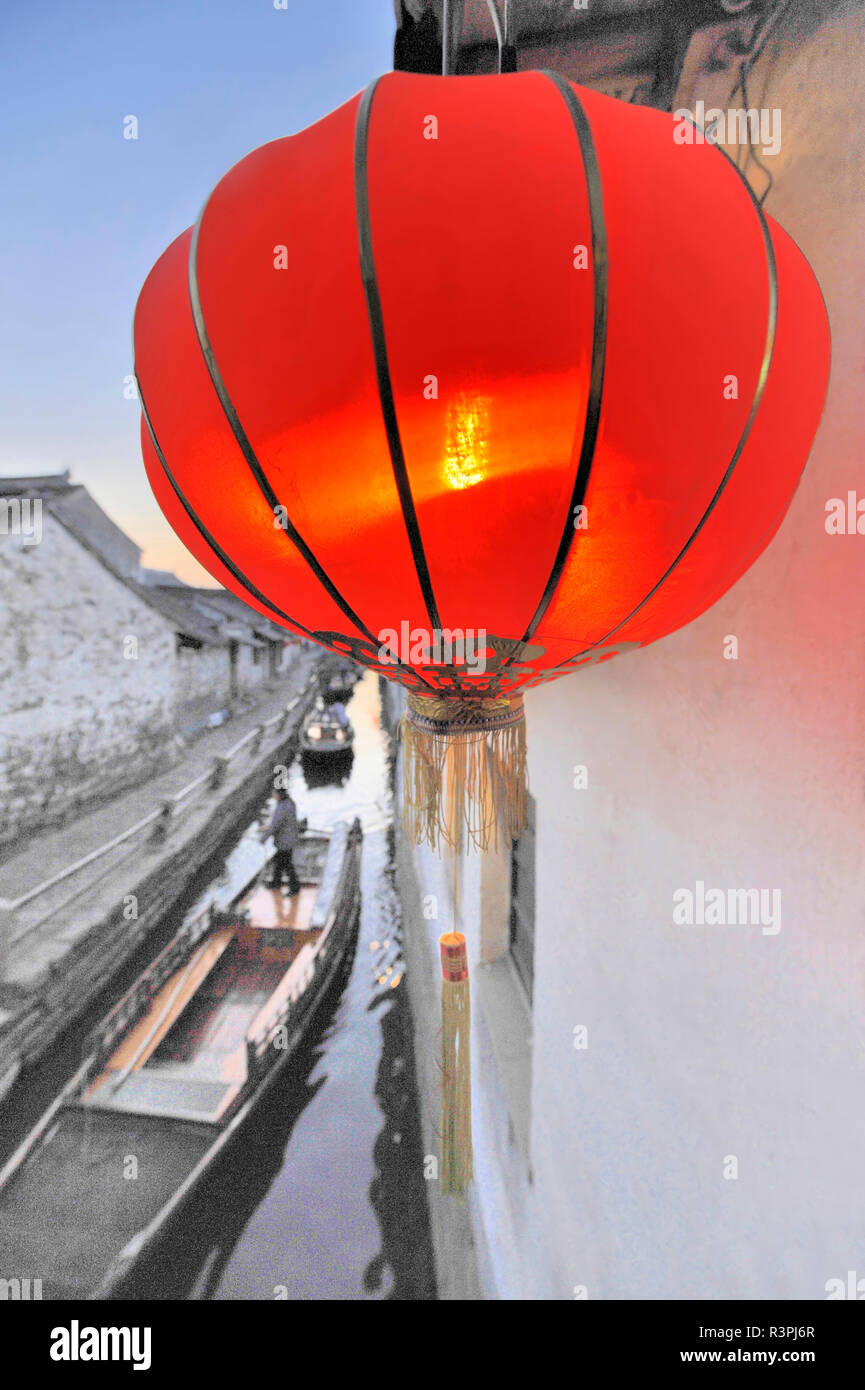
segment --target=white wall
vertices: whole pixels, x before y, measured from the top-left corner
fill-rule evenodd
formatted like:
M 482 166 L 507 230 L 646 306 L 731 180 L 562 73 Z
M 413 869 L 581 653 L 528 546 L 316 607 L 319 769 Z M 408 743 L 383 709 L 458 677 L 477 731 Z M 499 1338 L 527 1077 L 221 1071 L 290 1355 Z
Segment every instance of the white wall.
M 41 542 L 30 546 L 21 534 L 0 535 L 0 842 L 29 827 L 62 819 L 77 805 L 137 782 L 171 753 L 175 684 L 174 632 L 171 625 L 110 572 L 46 511 Z
M 865 489 L 863 426 L 865 174 L 863 164 L 865 23 L 861 7 L 824 6 L 825 26 L 810 38 L 806 4 L 788 18 L 783 57 L 753 73 L 751 102 L 783 109 L 784 141 L 767 207 L 800 243 L 821 281 L 833 330 L 833 367 L 828 406 L 804 480 L 780 533 L 746 577 L 708 614 L 662 643 L 532 692 L 527 698 L 531 785 L 538 801 L 537 933 L 530 1132 L 532 1183 L 500 1130 L 505 1120 L 483 1019 L 477 1021 L 479 1191 L 472 1198 L 487 1246 L 499 1252 L 488 1271 L 499 1297 L 571 1296 L 579 1284 L 594 1298 L 824 1298 L 826 1281 L 865 1271 L 865 598 L 865 536 L 828 536 L 824 527 L 826 499 Z M 782 930 L 769 936 L 758 926 L 674 926 L 673 893 L 699 880 L 712 887 L 781 889 Z M 675 104 L 718 94 L 698 81 Z M 588 765 L 589 789 L 572 788 L 574 765 Z M 739 660 L 722 659 L 726 635 L 739 637 Z M 573 1028 L 587 1025 L 589 1048 L 574 1050 Z M 726 1155 L 738 1159 L 738 1179 L 723 1178 Z

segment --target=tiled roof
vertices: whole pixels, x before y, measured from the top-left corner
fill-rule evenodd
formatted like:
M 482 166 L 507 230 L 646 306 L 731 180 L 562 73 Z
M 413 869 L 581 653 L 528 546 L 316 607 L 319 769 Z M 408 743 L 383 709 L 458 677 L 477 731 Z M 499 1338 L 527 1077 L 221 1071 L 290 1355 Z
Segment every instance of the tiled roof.
M 159 586 L 185 588 L 190 586 L 184 581 L 177 577 L 172 571 L 142 567 L 139 573 L 140 582 L 148 586 Z
M 292 640 L 294 635 L 277 624 L 272 622 L 245 603 L 237 596 L 227 590 L 203 588 L 195 591 L 200 595 L 201 601 L 211 607 L 216 607 L 232 620 L 246 624 L 259 636 L 271 641 L 285 641 Z
M 262 646 L 265 641 L 296 641 L 292 633 L 269 620 L 227 590 L 188 586 L 167 572 L 146 571 L 146 580 L 140 568 L 140 548 L 105 514 L 83 485 L 71 483 L 67 473 L 0 477 L 0 496 L 41 498 L 44 510 L 50 513 L 79 544 L 89 551 L 119 580 L 172 624 L 177 632 L 208 645 L 226 645 L 231 639 L 252 646 Z
M 204 644 L 225 646 L 232 638 L 253 645 L 259 645 L 253 630 L 255 615 L 237 600 L 239 612 L 232 615 L 241 630 L 232 634 L 225 630 L 228 625 L 202 611 L 197 589 L 173 581 L 173 575 L 166 584 L 140 583 L 140 549 L 102 510 L 83 485 L 71 483 L 68 472 L 55 474 L 0 477 L 0 496 L 31 497 L 41 499 L 44 511 L 52 515 L 74 539 L 141 600 L 167 620 L 177 632 Z M 210 595 L 211 601 L 208 605 L 213 613 L 213 598 L 219 591 L 201 591 Z
M 59 495 L 72 491 L 76 485 L 70 483 L 68 470 L 57 474 L 0 476 L 0 496 L 20 496 L 34 494 L 44 498 L 46 494 Z
M 171 585 L 139 586 L 141 596 L 173 624 L 180 633 L 208 645 L 226 645 L 230 639 L 220 626 L 203 613 L 197 603 L 195 590 Z

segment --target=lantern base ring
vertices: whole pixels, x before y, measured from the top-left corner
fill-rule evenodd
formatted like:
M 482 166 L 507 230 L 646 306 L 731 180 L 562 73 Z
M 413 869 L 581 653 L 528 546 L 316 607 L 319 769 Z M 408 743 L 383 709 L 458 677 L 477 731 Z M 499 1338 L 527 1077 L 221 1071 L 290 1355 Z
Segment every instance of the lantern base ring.
M 408 697 L 407 718 L 415 728 L 441 736 L 491 732 L 510 727 L 524 721 L 523 697 L 519 694 L 512 697 L 490 697 L 468 698 L 446 696 L 441 698 L 419 696 L 412 693 Z

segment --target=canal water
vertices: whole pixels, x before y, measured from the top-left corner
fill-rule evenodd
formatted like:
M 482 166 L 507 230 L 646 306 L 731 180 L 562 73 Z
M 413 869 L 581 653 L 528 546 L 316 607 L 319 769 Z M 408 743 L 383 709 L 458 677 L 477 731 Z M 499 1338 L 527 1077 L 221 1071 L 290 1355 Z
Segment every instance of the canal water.
M 329 830 L 338 820 L 360 818 L 363 828 L 360 928 L 356 952 L 305 1044 L 260 1107 L 247 1134 L 197 1194 L 156 1256 L 137 1270 L 132 1296 L 144 1299 L 293 1300 L 435 1299 L 436 1291 L 420 1133 L 410 1015 L 403 971 L 400 906 L 394 883 L 391 775 L 388 735 L 382 725 L 379 679 L 370 671 L 358 682 L 347 708 L 356 735 L 352 760 L 330 771 L 296 762 L 289 771 L 290 792 L 309 828 Z M 206 902 L 227 903 L 265 862 L 258 821 L 240 831 L 219 869 L 190 905 L 191 914 Z
M 329 830 L 339 820 L 359 816 L 364 829 L 359 940 L 341 994 L 267 1104 L 255 1131 L 196 1204 L 152 1268 L 144 1271 L 137 1292 L 144 1298 L 284 1299 L 434 1299 L 435 1281 L 416 1096 L 411 1027 L 403 973 L 400 908 L 393 877 L 393 835 L 388 736 L 381 722 L 381 698 L 376 675 L 365 673 L 346 708 L 356 733 L 352 761 L 333 771 L 296 762 L 289 771 L 289 791 L 310 828 Z M 224 872 L 202 897 L 230 898 L 262 854 L 257 822 L 248 828 L 226 860 Z

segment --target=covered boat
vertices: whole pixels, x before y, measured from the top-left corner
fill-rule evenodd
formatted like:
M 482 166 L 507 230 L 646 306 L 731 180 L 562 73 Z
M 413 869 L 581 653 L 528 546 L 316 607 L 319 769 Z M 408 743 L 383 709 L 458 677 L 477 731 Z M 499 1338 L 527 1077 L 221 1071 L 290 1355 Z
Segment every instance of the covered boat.
M 354 731 L 341 701 L 325 706 L 320 700 L 315 708 L 308 714 L 301 729 L 300 742 L 302 752 L 305 758 L 338 758 L 347 756 L 353 751 Z

